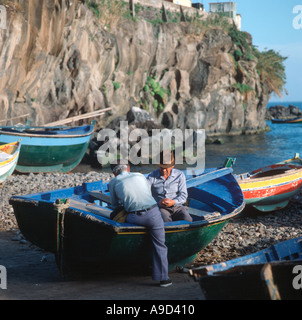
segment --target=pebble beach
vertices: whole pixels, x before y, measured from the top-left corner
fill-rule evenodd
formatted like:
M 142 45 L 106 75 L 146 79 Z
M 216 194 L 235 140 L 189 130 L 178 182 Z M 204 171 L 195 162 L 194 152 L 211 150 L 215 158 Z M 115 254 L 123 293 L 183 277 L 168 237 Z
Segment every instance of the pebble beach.
M 289 205 L 284 209 L 267 214 L 244 212 L 243 216 L 231 220 L 211 243 L 197 255 L 194 265 L 199 266 L 217 263 L 255 252 L 266 248 L 278 242 L 302 236 L 302 190 L 291 201 Z M 66 174 L 53 173 L 47 174 L 14 174 L 7 179 L 0 188 L 0 232 L 12 232 L 12 240 L 20 241 L 21 244 L 26 242 L 18 228 L 12 206 L 8 204 L 10 197 L 16 195 L 23 195 L 63 188 L 68 188 L 80 185 L 84 182 L 91 182 L 99 180 L 108 181 L 113 177 L 112 174 L 92 171 L 84 173 L 79 172 Z
M 87 173 L 69 173 L 63 174 L 59 173 L 35 174 L 32 173 L 28 174 L 15 174 L 7 178 L 0 188 L 0 231 L 17 231 L 18 227 L 13 211 L 13 209 L 9 202 L 10 197 L 14 196 L 31 194 L 58 189 L 75 187 L 85 182 L 91 182 L 101 180 L 108 181 L 114 176 L 107 173 L 101 173 L 92 171 Z
M 267 248 L 279 242 L 285 241 L 293 238 L 302 237 L 302 192 L 300 191 L 291 201 L 286 208 L 270 213 L 261 213 L 256 211 L 250 212 L 244 209 L 242 217 L 231 220 L 211 243 L 203 250 L 198 255 L 195 262 L 197 266 L 209 265 L 219 263 L 250 254 Z

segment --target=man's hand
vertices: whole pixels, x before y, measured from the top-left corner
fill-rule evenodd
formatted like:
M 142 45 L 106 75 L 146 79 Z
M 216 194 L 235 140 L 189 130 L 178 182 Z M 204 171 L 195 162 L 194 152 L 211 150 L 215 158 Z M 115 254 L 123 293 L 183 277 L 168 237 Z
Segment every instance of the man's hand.
M 167 198 L 163 198 L 165 199 L 161 199 L 160 202 L 160 206 L 165 207 L 171 207 L 175 205 L 175 200 L 174 200 Z

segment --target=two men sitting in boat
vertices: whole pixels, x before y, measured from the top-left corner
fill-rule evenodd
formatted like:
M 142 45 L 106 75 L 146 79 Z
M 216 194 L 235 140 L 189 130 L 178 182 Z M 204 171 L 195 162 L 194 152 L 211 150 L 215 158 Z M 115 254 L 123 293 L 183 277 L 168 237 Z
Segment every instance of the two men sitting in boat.
M 182 171 L 175 169 L 175 160 L 174 153 L 169 151 L 168 153 L 161 152 L 160 157 L 159 169 L 156 170 L 149 175 L 147 179 L 151 187 L 152 196 L 156 201 L 161 213 L 164 222 L 168 222 L 180 220 L 184 220 L 192 223 L 192 218 L 188 212 L 188 207 L 184 205 L 187 200 L 188 195 L 185 176 Z M 119 165 L 115 164 L 111 166 L 112 170 L 116 170 L 123 171 L 120 169 L 131 171 L 128 165 Z M 122 203 L 112 203 L 113 208 Z
M 180 220 L 185 219 L 192 222 L 192 219 L 183 205 L 187 198 L 185 175 L 180 171 L 173 168 L 175 163 L 173 153 L 169 162 L 165 162 L 162 153 L 159 169 L 149 175 L 147 180 L 144 175 L 137 173 L 130 173 L 130 166 L 121 164 L 111 165 L 112 170 L 115 177 L 110 181 L 109 186 L 111 201 L 111 206 L 116 207 L 122 205 L 127 213 L 126 222 L 144 226 L 148 229 L 153 245 L 152 253 L 153 258 L 152 279 L 159 282 L 161 287 L 167 287 L 173 283 L 168 276 L 167 246 L 165 244 L 165 234 L 164 221 Z

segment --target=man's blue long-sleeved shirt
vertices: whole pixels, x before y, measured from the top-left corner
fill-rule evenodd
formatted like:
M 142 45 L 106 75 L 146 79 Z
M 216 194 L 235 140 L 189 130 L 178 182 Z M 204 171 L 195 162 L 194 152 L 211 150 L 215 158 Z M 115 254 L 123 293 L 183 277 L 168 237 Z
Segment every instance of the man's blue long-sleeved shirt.
M 185 176 L 181 171 L 173 168 L 169 177 L 166 179 L 161 175 L 159 169 L 151 173 L 147 178 L 151 186 L 152 195 L 158 204 L 161 199 L 167 198 L 175 200 L 175 206 L 179 206 L 182 205 L 186 202 L 188 195 Z

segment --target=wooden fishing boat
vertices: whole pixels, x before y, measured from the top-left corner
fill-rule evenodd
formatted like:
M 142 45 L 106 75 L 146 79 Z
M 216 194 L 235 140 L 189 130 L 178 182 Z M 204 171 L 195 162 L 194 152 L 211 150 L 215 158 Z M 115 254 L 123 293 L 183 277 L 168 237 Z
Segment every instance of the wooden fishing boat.
M 301 275 L 293 273 L 295 266 L 302 266 L 302 237 L 299 238 L 292 239 L 278 243 L 268 248 L 249 255 L 220 263 L 188 270 L 191 275 L 198 281 L 203 292 L 207 299 L 275 299 L 301 299 L 301 290 L 297 290 L 293 285 L 296 277 L 296 283 L 300 283 Z
M 32 172 L 36 173 L 41 172 L 68 172 L 77 166 L 83 158 L 88 147 L 91 136 L 94 130 L 94 122 L 90 125 L 75 127 L 31 127 L 26 125 L 22 126 L 0 127 L 0 143 L 10 143 L 20 138 L 22 145 L 16 170 L 25 173 Z
M 199 276 L 194 278 L 199 281 L 203 297 L 207 300 L 301 300 L 301 274 L 302 260 L 295 260 L 291 261 L 282 261 L 258 264 L 244 265 L 237 266 L 228 270 L 219 272 L 209 276 Z M 296 274 L 293 273 L 294 270 L 298 270 Z M 294 282 L 296 287 L 294 287 Z
M 271 119 L 272 123 L 283 124 L 302 124 L 302 118 L 300 117 L 296 118 L 286 119 Z
M 297 238 L 291 239 L 284 241 L 278 243 L 265 249 L 259 251 L 251 254 L 220 263 L 196 268 L 189 270 L 191 274 L 194 273 L 201 275 L 213 275 L 218 272 L 225 271 L 235 267 L 246 265 L 259 264 L 263 264 L 272 262 L 283 261 L 287 261 L 302 260 L 302 236 Z
M 262 212 L 269 212 L 284 208 L 288 205 L 290 198 L 294 196 L 302 186 L 302 160 L 297 153 L 294 158 L 284 161 L 284 162 L 268 166 L 248 173 L 237 175 L 237 179 L 239 184 L 242 189 L 245 198 L 246 204 L 253 207 Z
M 20 141 L 16 141 L 18 142 L 13 142 L 8 144 L 2 145 L 0 145 L 0 183 L 4 182 L 8 176 L 9 176 L 14 172 L 19 156 L 21 145 Z
M 67 268 L 83 270 L 87 268 L 100 271 L 108 267 L 111 272 L 115 268 L 126 270 L 129 266 L 133 271 L 136 267 L 148 269 L 151 265 L 151 241 L 145 227 L 127 223 L 121 223 L 110 219 L 111 211 L 109 201 L 108 183 L 97 181 L 99 182 L 85 183 L 79 187 L 51 191 L 27 196 L 15 196 L 10 199 L 19 227 L 25 238 L 39 247 L 56 254 L 59 265 L 62 273 Z M 193 218 L 193 222 L 179 221 L 165 223 L 166 241 L 170 270 L 180 265 L 184 265 L 194 260 L 198 252 L 208 245 L 218 234 L 230 219 L 238 215 L 243 209 L 245 204 L 242 192 L 230 168 L 208 169 L 201 175 L 186 174 L 189 199 L 189 211 Z

